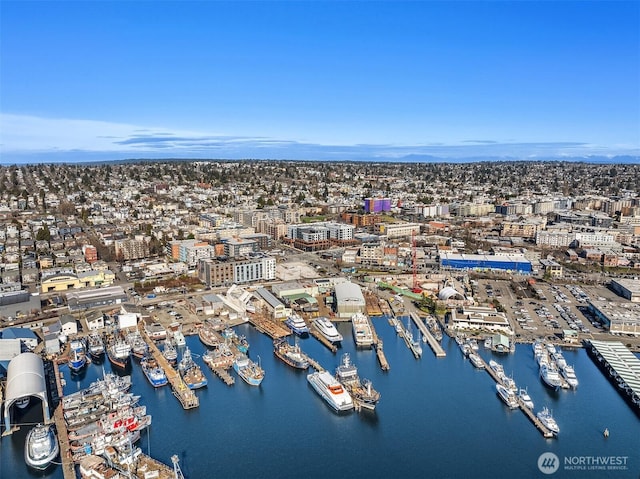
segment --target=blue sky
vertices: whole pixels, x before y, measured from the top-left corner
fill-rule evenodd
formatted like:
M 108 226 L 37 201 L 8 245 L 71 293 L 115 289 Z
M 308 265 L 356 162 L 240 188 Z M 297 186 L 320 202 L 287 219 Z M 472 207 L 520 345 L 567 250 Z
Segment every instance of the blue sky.
M 0 1 L 0 163 L 136 158 L 253 158 L 374 160 L 429 156 L 455 159 L 475 157 L 546 158 L 640 153 L 640 1 L 519 1 L 507 2 L 417 1 L 183 2 L 159 1 Z

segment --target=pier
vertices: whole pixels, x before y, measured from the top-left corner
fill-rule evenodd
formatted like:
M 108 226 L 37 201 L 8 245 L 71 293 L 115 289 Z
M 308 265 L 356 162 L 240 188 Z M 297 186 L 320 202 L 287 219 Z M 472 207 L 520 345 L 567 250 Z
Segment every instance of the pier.
M 317 339 L 330 350 L 335 354 L 339 348 L 335 345 L 317 330 L 316 326 L 312 323 L 309 328 L 309 334 Z
M 221 368 L 210 368 L 212 372 L 222 380 L 226 385 L 230 386 L 234 384 L 235 380 L 228 371 L 227 369 Z
M 427 342 L 436 356 L 438 358 L 442 357 L 446 357 L 446 353 L 439 342 L 435 339 L 429 330 L 425 323 L 417 314 L 412 312 L 410 316 L 413 321 L 420 330 L 424 338 L 426 338 Z
M 309 363 L 312 368 L 319 372 L 320 372 L 325 370 L 318 361 L 305 354 L 305 356 Z
M 370 325 L 372 333 L 373 339 L 373 348 L 375 349 L 378 361 L 383 371 L 389 371 L 390 367 L 383 350 L 383 343 L 377 334 L 376 330 L 370 317 L 368 317 L 368 321 Z
M 588 350 L 598 366 L 608 374 L 611 381 L 616 385 L 619 392 L 625 396 L 636 408 L 640 408 L 640 360 L 622 343 L 617 341 L 613 342 L 605 341 L 590 340 Z
M 516 396 L 517 398 L 519 408 L 529 419 L 543 435 L 543 437 L 547 438 L 551 438 L 555 437 L 554 433 L 549 430 L 540 420 L 532 410 L 525 406 L 520 397 Z M 479 354 L 478 356 L 484 365 L 484 370 L 493 378 L 496 383 L 502 384 L 501 380 L 496 373 L 484 360 Z
M 58 441 L 60 450 L 59 455 L 64 479 L 76 479 L 75 467 L 72 458 L 72 454 L 70 448 L 70 442 L 68 438 L 68 433 L 67 426 L 64 420 L 62 405 L 61 402 L 57 407 L 54 413 L 54 421 L 58 437 Z
M 274 339 L 285 337 L 291 334 L 291 331 L 281 323 L 264 317 L 258 314 L 254 314 L 248 316 L 248 322 L 254 326 L 258 331 L 269 336 Z
M 199 406 L 199 400 L 195 393 L 185 383 L 180 375 L 169 363 L 158 348 L 154 341 L 149 338 L 144 328 L 140 328 L 141 335 L 149 346 L 151 353 L 158 363 L 160 367 L 164 370 L 168 380 L 172 388 L 174 396 L 176 396 L 181 403 L 184 409 L 191 409 Z

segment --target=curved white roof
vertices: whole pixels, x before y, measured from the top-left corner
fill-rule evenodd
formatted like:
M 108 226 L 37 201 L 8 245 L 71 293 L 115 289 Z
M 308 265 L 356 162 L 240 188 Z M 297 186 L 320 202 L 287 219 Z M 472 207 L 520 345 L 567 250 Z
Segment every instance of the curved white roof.
M 338 304 L 353 303 L 364 305 L 366 304 L 360 286 L 354 283 L 350 282 L 343 282 L 335 285 L 335 291 L 336 301 Z
M 33 353 L 27 352 L 14 357 L 10 362 L 7 371 L 7 376 L 5 404 L 5 411 L 9 408 L 13 402 L 19 399 L 30 396 L 38 396 L 46 403 L 46 383 L 44 371 L 44 366 L 41 357 Z
M 445 301 L 452 298 L 453 297 L 458 296 L 463 299 L 463 295 L 450 286 L 447 286 L 441 290 L 438 294 L 438 298 Z

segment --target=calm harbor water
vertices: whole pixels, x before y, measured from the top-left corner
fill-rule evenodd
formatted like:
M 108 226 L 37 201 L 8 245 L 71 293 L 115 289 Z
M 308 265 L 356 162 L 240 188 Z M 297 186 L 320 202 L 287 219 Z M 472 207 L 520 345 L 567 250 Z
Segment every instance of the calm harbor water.
M 561 429 L 558 439 L 545 439 L 520 410 L 511 411 L 496 397 L 494 380 L 485 372 L 477 370 L 462 355 L 455 342 L 445 336 L 443 343 L 448 357 L 437 359 L 425 342 L 422 359 L 416 360 L 385 318 L 373 319 L 392 370 L 381 372 L 373 350 L 355 350 L 349 323 L 337 325 L 344 338 L 341 349 L 335 355 L 311 337 L 301 340 L 302 349 L 333 373 L 343 352 L 349 352 L 362 377 L 370 378 L 382 396 L 376 411 L 336 415 L 306 382 L 306 372 L 294 370 L 273 356 L 271 339 L 245 324 L 236 329 L 250 340 L 250 357 L 259 358 L 267 374 L 260 388 L 252 387 L 239 380 L 229 388 L 197 358 L 209 380 L 209 387 L 197 391 L 201 407 L 185 412 L 166 386 L 155 391 L 147 382 L 136 360 L 131 371 L 135 392 L 153 416 L 153 423 L 139 443 L 145 452 L 169 465 L 171 455 L 178 454 L 186 478 L 283 478 L 304 476 L 310 478 L 471 477 L 512 478 L 516 477 L 619 478 L 640 478 L 640 419 L 583 350 L 563 350 L 567 361 L 575 366 L 580 384 L 577 390 L 550 391 L 541 383 L 530 345 L 518 345 L 515 354 L 497 356 L 480 346 L 480 352 L 487 361 L 492 358 L 501 362 L 520 387 L 527 387 L 537 410 L 547 405 L 552 411 Z M 27 469 L 22 456 L 26 428 L 0 441 L 0 478 L 63 477 L 59 466 L 41 474 Z M 84 377 L 73 381 L 65 368 L 66 394 L 86 386 L 102 374 L 101 366 L 90 365 Z M 553 475 L 543 475 L 538 468 L 538 457 L 549 451 L 559 457 L 560 467 Z M 624 469 L 608 470 L 585 465 L 589 460 L 613 456 L 624 463 Z M 186 338 L 193 353 L 200 355 L 205 349 L 196 336 Z M 611 432 L 609 439 L 602 436 L 606 427 Z

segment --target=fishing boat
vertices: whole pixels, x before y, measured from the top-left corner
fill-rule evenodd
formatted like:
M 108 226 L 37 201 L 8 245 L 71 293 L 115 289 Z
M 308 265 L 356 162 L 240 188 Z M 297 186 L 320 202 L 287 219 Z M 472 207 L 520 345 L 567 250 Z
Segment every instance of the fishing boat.
M 177 363 L 178 354 L 177 350 L 175 346 L 170 339 L 164 341 L 162 353 L 164 358 L 172 365 L 175 366 Z
M 498 394 L 501 399 L 510 409 L 514 409 L 518 407 L 518 402 L 516 396 L 512 391 L 501 384 L 496 384 L 496 389 Z
M 362 313 L 357 313 L 351 316 L 353 336 L 356 346 L 366 348 L 373 346 L 373 331 L 368 317 Z
M 82 479 L 125 479 L 126 475 L 109 466 L 103 457 L 93 454 L 88 454 L 79 459 L 79 471 Z
M 528 409 L 533 410 L 534 408 L 534 403 L 529 394 L 528 393 L 526 388 L 520 388 L 518 395 L 518 396 L 522 402 Z
M 260 364 L 253 361 L 245 354 L 241 353 L 234 359 L 233 367 L 237 374 L 248 384 L 254 386 L 259 386 L 264 378 L 264 371 L 260 365 Z
M 274 340 L 274 354 L 284 362 L 292 367 L 305 370 L 309 368 L 309 362 L 308 358 L 301 350 L 296 336 L 295 345 L 291 345 L 285 338 L 281 338 Z
M 307 377 L 308 382 L 319 395 L 337 412 L 348 411 L 354 408 L 354 404 L 350 395 L 339 381 L 327 371 L 310 373 Z
M 52 425 L 38 424 L 27 433 L 24 450 L 24 456 L 26 464 L 31 467 L 40 470 L 46 469 L 52 462 L 58 454 L 59 450 L 59 445 Z
M 221 343 L 214 349 L 205 351 L 202 357 L 204 362 L 212 369 L 227 369 L 232 367 L 235 357 L 228 342 L 226 341 Z
M 319 333 L 325 337 L 329 341 L 333 343 L 337 343 L 343 340 L 343 336 L 340 334 L 335 326 L 328 318 L 324 317 L 320 317 L 316 319 L 312 323 Z
M 107 356 L 111 364 L 122 369 L 125 369 L 130 366 L 131 346 L 121 338 L 116 338 L 107 348 Z
M 69 358 L 68 362 L 69 368 L 72 372 L 79 372 L 87 363 L 86 349 L 83 341 L 79 339 L 75 339 L 70 342 L 69 349 Z
M 544 407 L 541 411 L 536 414 L 538 418 L 553 434 L 557 435 L 559 432 L 559 427 L 548 408 Z
M 200 340 L 204 345 L 212 348 L 217 347 L 220 343 L 220 338 L 218 334 L 212 326 L 206 322 L 203 326 L 199 328 L 198 332 L 198 336 Z
M 335 377 L 345 388 L 351 396 L 353 401 L 358 409 L 362 408 L 373 411 L 380 399 L 380 393 L 374 389 L 371 381 L 367 379 L 360 379 L 357 368 L 351 361 L 349 353 L 343 353 L 340 365 L 336 369 Z
M 104 341 L 102 337 L 103 336 L 95 332 L 90 334 L 87 338 L 87 349 L 89 354 L 91 358 L 97 361 L 101 361 L 104 357 L 105 351 L 105 346 Z
M 135 331 L 128 334 L 126 338 L 126 341 L 129 345 L 131 349 L 131 354 L 135 357 L 139 359 L 143 358 L 148 354 L 149 350 L 148 346 L 138 331 Z
M 283 323 L 293 331 L 296 334 L 302 337 L 308 336 L 309 330 L 308 326 L 302 317 L 294 312 L 293 311 Z
M 207 386 L 208 382 L 201 368 L 194 361 L 190 350 L 187 345 L 178 366 L 178 370 L 180 373 L 182 378 L 190 389 L 198 389 Z
M 166 385 L 168 381 L 167 377 L 164 371 L 157 362 L 155 358 L 151 357 L 146 357 L 141 360 L 141 367 L 145 375 L 150 383 L 153 387 L 160 387 Z
M 168 333 L 172 338 L 177 347 L 182 347 L 186 345 L 186 340 L 182 332 L 182 328 L 181 324 L 177 321 L 170 323 L 168 329 Z

